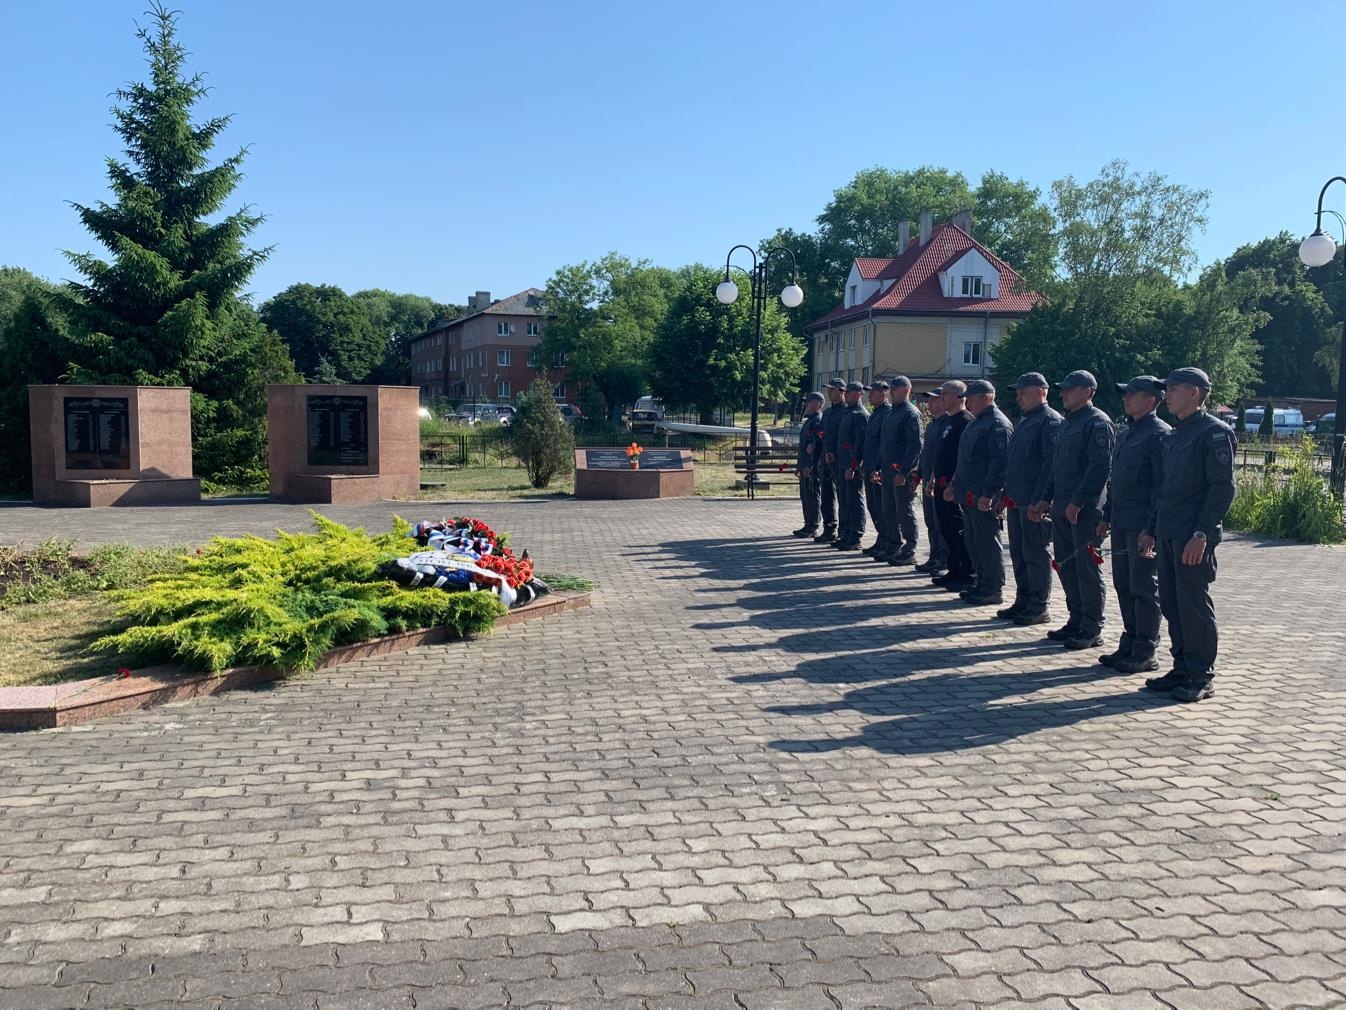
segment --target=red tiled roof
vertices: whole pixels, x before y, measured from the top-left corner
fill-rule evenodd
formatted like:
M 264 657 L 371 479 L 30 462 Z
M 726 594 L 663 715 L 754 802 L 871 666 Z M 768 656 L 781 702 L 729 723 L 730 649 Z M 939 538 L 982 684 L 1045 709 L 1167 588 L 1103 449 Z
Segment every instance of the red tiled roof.
M 858 257 L 855 262 L 863 279 L 871 280 L 881 276 L 881 272 L 893 261 L 889 258 L 874 258 Z
M 1028 290 L 1015 270 L 955 225 L 945 222 L 936 227 L 926 245 L 913 245 L 897 257 L 888 259 L 868 258 L 855 260 L 867 279 L 894 280 L 886 291 L 881 290 L 862 303 L 846 308 L 843 303 L 805 327 L 811 329 L 855 315 L 880 314 L 1025 314 L 1044 299 L 1041 295 Z M 938 274 L 951 266 L 971 249 L 977 249 L 1000 273 L 1000 298 L 946 298 L 941 289 Z M 873 264 L 883 264 L 874 275 L 864 272 Z

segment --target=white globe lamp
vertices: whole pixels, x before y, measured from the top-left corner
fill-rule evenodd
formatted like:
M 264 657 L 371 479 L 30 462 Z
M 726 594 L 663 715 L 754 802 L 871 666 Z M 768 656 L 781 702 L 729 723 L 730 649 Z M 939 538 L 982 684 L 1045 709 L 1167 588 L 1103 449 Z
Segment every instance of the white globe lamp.
M 782 304 L 788 308 L 796 308 L 802 303 L 804 295 L 802 290 L 796 283 L 792 283 L 782 290 L 780 297 Z
M 1299 255 L 1303 263 L 1309 267 L 1319 267 L 1331 262 L 1335 254 L 1336 246 L 1334 240 L 1320 229 L 1316 229 L 1314 233 L 1304 239 L 1299 248 Z
M 732 304 L 736 299 L 738 295 L 738 289 L 736 284 L 731 280 L 726 280 L 718 284 L 715 290 L 715 295 L 718 301 L 726 305 Z

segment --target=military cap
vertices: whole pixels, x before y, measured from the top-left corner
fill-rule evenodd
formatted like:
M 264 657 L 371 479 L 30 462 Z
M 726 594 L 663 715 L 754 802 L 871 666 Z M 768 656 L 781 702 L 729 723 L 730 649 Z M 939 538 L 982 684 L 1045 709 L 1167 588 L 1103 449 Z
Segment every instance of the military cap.
M 1034 371 L 1022 374 L 1016 382 L 1010 385 L 1011 389 L 1016 390 L 1027 388 L 1036 388 L 1049 389 L 1049 383 L 1043 374 L 1039 372 Z
M 869 388 L 886 391 L 891 388 L 889 382 L 881 379 L 876 379 Z
M 1077 370 L 1070 373 L 1057 385 L 1057 389 L 1081 388 L 1098 389 L 1097 379 L 1088 370 Z
M 923 395 L 927 398 L 932 399 L 942 395 L 942 390 L 939 386 L 933 389 L 925 391 Z
M 1176 384 L 1190 384 L 1208 392 L 1212 387 L 1211 380 L 1204 370 L 1193 367 L 1183 367 L 1175 370 L 1165 379 L 1162 385 L 1166 388 Z
M 889 380 L 890 388 L 911 388 L 912 384 L 909 378 L 904 375 L 896 375 L 893 379 Z
M 809 392 L 804 398 L 804 402 L 819 401 L 823 401 L 824 397 L 822 393 L 814 391 L 815 392 Z
M 992 383 L 983 379 L 975 379 L 967 384 L 966 394 L 969 396 L 978 395 L 994 395 L 995 389 Z
M 1161 396 L 1166 384 L 1152 375 L 1140 375 L 1132 378 L 1129 382 L 1115 384 L 1121 393 L 1139 392 L 1146 393 L 1157 397 Z
M 862 392 L 867 388 L 859 382 L 851 381 L 844 386 L 846 392 Z
M 826 388 L 832 388 L 842 390 L 846 389 L 846 383 L 839 378 L 833 378 L 826 384 Z

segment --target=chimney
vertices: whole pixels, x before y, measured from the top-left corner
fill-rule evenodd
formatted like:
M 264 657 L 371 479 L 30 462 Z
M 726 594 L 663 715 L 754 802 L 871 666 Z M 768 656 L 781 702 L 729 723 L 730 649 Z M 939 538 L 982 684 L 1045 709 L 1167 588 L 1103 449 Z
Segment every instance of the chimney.
M 952 216 L 951 223 L 955 226 L 971 236 L 972 230 L 972 213 L 970 209 L 964 209 Z
M 906 249 L 910 243 L 910 233 L 911 223 L 903 219 L 898 226 L 898 242 L 897 255 L 901 255 Z
M 921 212 L 919 221 L 920 235 L 920 242 L 921 246 L 927 244 L 931 237 L 932 231 L 932 211 L 926 210 Z
M 490 306 L 491 302 L 490 292 L 478 290 L 468 298 L 468 307 L 470 311 L 481 311 Z

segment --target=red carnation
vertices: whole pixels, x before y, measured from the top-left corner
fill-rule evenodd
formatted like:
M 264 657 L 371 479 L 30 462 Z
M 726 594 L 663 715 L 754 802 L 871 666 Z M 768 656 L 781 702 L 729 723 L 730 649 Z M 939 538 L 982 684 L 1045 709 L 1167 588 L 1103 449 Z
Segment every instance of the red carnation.
M 1060 566 L 1057 560 L 1053 559 L 1051 562 L 1051 566 L 1054 572 L 1060 573 Z

